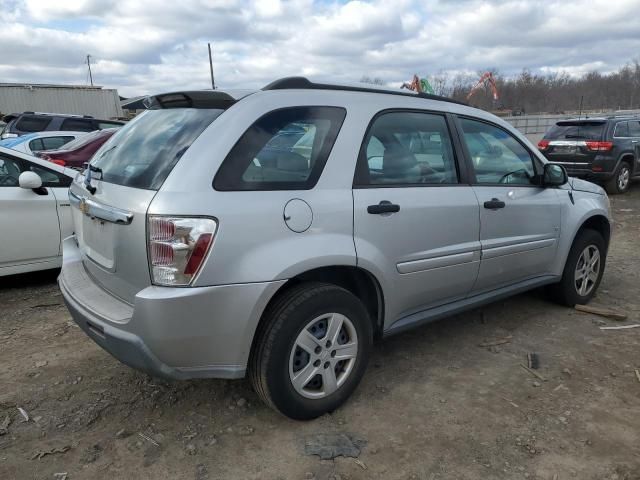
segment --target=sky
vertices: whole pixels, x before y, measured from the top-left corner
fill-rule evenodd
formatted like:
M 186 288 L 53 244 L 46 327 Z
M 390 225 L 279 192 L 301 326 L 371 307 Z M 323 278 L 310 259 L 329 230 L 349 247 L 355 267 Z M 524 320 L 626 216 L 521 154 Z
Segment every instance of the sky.
M 475 74 L 489 68 L 497 68 L 502 74 L 515 75 L 525 67 L 536 73 L 564 72 L 575 76 L 591 70 L 607 73 L 640 56 L 639 0 L 419 0 L 125 0 L 0 0 L 0 82 L 88 84 L 86 55 L 90 53 L 94 84 L 116 89 L 125 97 L 182 89 L 211 87 L 206 42 L 212 42 L 216 83 L 221 88 L 259 88 L 277 78 L 294 75 L 338 81 L 359 81 L 363 76 L 378 77 L 393 85 L 409 80 L 414 73 L 425 76 L 446 72 L 451 76 L 461 73 Z

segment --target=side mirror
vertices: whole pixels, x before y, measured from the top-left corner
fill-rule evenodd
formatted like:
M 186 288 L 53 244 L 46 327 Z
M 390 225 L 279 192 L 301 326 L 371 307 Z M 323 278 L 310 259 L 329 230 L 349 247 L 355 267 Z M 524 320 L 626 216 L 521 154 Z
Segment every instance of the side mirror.
M 34 172 L 30 171 L 25 171 L 19 175 L 18 181 L 21 188 L 28 189 L 38 189 L 42 187 L 42 180 L 39 175 Z
M 568 181 L 568 175 L 564 167 L 561 165 L 551 163 L 547 163 L 544 165 L 543 178 L 543 186 L 560 186 L 566 184 Z

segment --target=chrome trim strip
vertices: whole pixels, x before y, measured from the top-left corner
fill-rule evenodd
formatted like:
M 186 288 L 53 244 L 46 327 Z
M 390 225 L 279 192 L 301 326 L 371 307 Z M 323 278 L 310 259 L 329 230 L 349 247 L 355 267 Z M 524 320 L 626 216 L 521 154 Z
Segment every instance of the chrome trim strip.
M 69 189 L 69 199 L 72 206 L 78 208 L 81 212 L 89 217 L 117 224 L 129 225 L 133 219 L 133 214 L 124 210 L 109 206 L 100 204 L 89 198 L 78 196 Z
M 511 254 L 524 252 L 526 251 L 549 247 L 554 245 L 557 240 L 553 238 L 546 239 L 510 245 L 491 248 L 482 250 L 482 260 L 485 260 Z
M 412 273 L 422 271 L 438 268 L 454 266 L 479 260 L 479 251 L 473 251 L 456 254 L 443 256 L 427 259 L 423 259 L 401 263 L 397 264 L 397 271 L 402 274 Z
M 556 161 L 551 162 L 554 163 L 564 165 L 582 166 L 586 166 L 590 165 L 589 163 L 585 162 L 568 162 Z

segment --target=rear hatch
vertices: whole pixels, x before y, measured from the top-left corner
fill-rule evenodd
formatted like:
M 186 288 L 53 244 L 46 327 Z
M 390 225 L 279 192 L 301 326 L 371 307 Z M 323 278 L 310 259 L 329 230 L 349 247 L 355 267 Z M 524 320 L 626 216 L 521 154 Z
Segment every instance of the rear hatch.
M 606 120 L 586 120 L 569 120 L 557 122 L 545 135 L 538 145 L 543 154 L 552 162 L 562 162 L 588 165 L 592 163 L 596 156 L 608 146 L 603 142 Z
M 191 92 L 190 96 L 186 93 L 180 93 L 182 101 L 161 100 L 175 98 L 177 94 L 153 97 L 156 108 L 145 111 L 116 132 L 95 154 L 88 169 L 76 178 L 70 190 L 75 233 L 86 269 L 93 279 L 106 290 L 132 305 L 138 292 L 151 284 L 147 255 L 147 227 L 146 212 L 156 193 L 168 175 L 196 138 L 231 104 L 233 99 L 222 92 Z M 196 101 L 199 93 L 222 98 L 225 102 Z

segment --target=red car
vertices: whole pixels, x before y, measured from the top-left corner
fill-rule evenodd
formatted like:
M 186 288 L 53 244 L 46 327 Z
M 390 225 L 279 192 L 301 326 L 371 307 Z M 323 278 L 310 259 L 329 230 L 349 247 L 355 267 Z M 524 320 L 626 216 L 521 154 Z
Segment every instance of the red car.
M 63 146 L 62 148 L 54 150 L 46 150 L 38 152 L 38 156 L 44 159 L 65 167 L 80 169 L 84 168 L 84 164 L 90 161 L 95 152 L 117 131 L 117 128 L 109 128 L 111 129 L 98 130 L 79 137 Z

